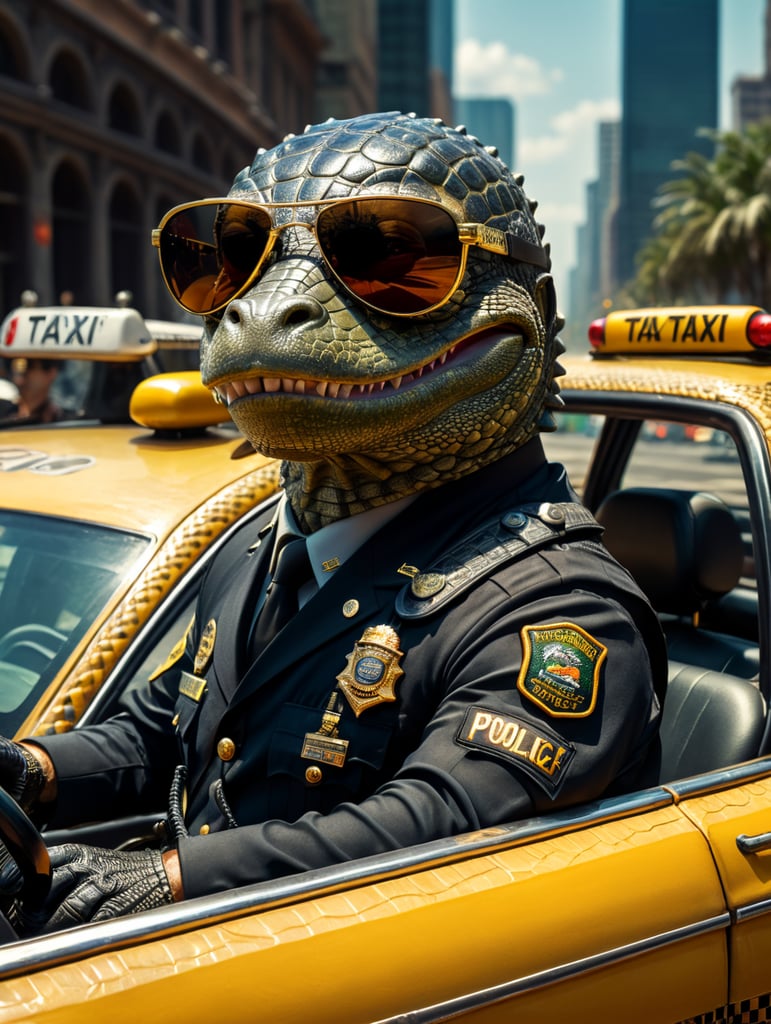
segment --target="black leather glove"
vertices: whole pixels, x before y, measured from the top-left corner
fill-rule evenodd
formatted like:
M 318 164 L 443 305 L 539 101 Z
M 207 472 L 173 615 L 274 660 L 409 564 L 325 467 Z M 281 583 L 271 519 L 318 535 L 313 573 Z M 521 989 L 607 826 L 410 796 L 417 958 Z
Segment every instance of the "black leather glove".
M 21 745 L 0 735 L 0 784 L 21 806 L 25 811 L 29 811 L 45 785 L 45 776 L 40 762 L 27 750 Z
M 0 904 L 20 892 L 23 882 L 22 873 L 4 843 L 0 842 Z
M 160 852 L 153 850 L 123 852 L 72 844 L 65 844 L 49 850 L 53 875 L 50 892 L 41 910 L 30 911 L 21 906 L 13 923 L 22 935 L 46 934 L 87 922 L 104 920 L 161 906 L 173 902 L 171 887 L 163 865 Z

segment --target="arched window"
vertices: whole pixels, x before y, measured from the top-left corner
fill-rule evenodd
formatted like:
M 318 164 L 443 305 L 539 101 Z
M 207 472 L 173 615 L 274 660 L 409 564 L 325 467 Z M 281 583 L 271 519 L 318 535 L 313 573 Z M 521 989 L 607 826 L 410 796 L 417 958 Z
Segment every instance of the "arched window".
M 83 110 L 91 110 L 92 106 L 89 91 L 87 74 L 82 60 L 70 50 L 61 50 L 53 60 L 49 75 L 49 84 L 54 98 L 59 101 Z
M 135 93 L 123 82 L 114 87 L 110 95 L 108 106 L 108 126 L 112 129 L 138 137 L 141 133 L 140 107 Z
M 145 262 L 150 248 L 144 233 L 141 202 L 137 190 L 130 184 L 122 180 L 114 187 L 109 207 L 111 272 L 110 277 L 112 295 L 125 289 L 133 294 L 133 305 L 141 311 L 145 311 L 144 274 Z
M 29 241 L 25 223 L 25 208 L 29 175 L 26 171 L 18 151 L 10 141 L 0 136 L 0 315 L 4 315 L 10 308 L 19 304 L 21 291 L 36 284 L 29 277 Z
M 71 293 L 72 300 L 77 305 L 90 304 L 93 300 L 91 237 L 89 229 L 91 206 L 88 188 L 82 173 L 77 166 L 68 161 L 63 161 L 56 170 L 52 186 L 53 214 L 53 263 L 55 302 L 60 301 L 63 293 Z
M 0 18 L 0 75 L 20 80 L 29 80 L 29 70 L 28 61 L 17 33 L 9 23 Z
M 177 156 L 181 155 L 182 149 L 180 135 L 177 123 L 174 119 L 168 112 L 164 111 L 159 116 L 156 122 L 154 141 L 156 147 L 164 152 Z
M 200 134 L 196 134 L 193 142 L 192 159 L 195 167 L 208 173 L 212 171 L 212 162 L 210 146 Z

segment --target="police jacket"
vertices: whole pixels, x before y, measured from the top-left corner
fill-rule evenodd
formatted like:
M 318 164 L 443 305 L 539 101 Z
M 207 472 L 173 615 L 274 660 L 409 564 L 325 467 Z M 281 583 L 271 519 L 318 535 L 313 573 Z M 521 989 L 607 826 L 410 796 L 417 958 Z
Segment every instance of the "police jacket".
M 58 796 L 52 825 L 163 807 L 175 763 L 187 765 L 186 824 L 190 835 L 178 843 L 184 890 L 191 897 L 477 829 L 645 785 L 657 755 L 657 728 L 666 669 L 663 640 L 656 616 L 626 571 L 603 549 L 599 525 L 576 500 L 561 466 L 546 462 L 538 439 L 513 455 L 458 481 L 425 493 L 364 543 L 253 662 L 246 654 L 254 597 L 270 562 L 272 508 L 236 532 L 215 558 L 202 587 L 183 655 L 161 675 L 127 694 L 122 713 L 102 724 L 35 741 L 48 750 L 57 770 Z

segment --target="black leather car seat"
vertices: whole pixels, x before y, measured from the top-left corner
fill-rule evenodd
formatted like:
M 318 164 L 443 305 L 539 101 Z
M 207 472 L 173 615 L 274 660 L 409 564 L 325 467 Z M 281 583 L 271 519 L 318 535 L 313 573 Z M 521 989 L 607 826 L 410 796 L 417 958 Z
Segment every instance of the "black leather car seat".
M 605 529 L 603 540 L 610 551 L 628 570 L 637 581 L 659 614 L 667 639 L 669 656 L 674 660 L 750 678 L 757 677 L 759 660 L 758 644 L 729 634 L 699 628 L 699 616 L 705 606 L 729 593 L 740 581 L 744 558 L 744 547 L 738 522 L 728 507 L 715 495 L 687 490 L 640 487 L 615 492 L 607 497 L 595 515 Z
M 759 755 L 764 728 L 765 704 L 758 688 L 749 680 L 695 666 L 670 661 L 668 685 L 660 727 L 661 757 L 658 781 L 664 783 L 737 764 Z
M 718 497 L 702 492 L 652 488 L 631 488 L 610 494 L 595 514 L 605 529 L 604 544 L 635 578 L 661 617 L 670 658 L 668 684 L 660 732 L 663 753 L 658 781 L 665 782 L 743 762 L 759 754 L 765 719 L 765 702 L 756 684 L 758 645 L 737 637 L 699 628 L 699 614 L 705 605 L 731 591 L 740 580 L 744 554 L 740 528 L 729 508 Z

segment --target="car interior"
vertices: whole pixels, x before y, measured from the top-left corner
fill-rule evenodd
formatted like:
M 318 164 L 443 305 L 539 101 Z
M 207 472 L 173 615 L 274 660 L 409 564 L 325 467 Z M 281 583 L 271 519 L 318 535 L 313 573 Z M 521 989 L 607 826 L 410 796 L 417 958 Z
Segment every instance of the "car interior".
M 728 594 L 741 580 L 744 557 L 741 530 L 730 509 L 714 495 L 686 490 L 638 487 L 614 492 L 603 501 L 595 515 L 605 529 L 604 542 L 613 555 L 630 571 L 658 613 L 665 633 L 670 660 L 667 691 L 661 724 L 662 760 L 659 781 L 666 782 L 745 761 L 758 754 L 764 730 L 765 704 L 757 685 L 759 646 L 739 637 L 699 627 L 699 614 L 707 604 Z
M 682 422 L 597 415 L 567 417 L 587 441 L 573 440 L 566 463 L 572 480 L 604 529 L 603 542 L 645 592 L 659 616 L 667 642 L 669 658 L 668 684 L 661 724 L 662 757 L 658 782 L 663 784 L 738 764 L 762 754 L 768 707 L 761 688 L 759 611 L 749 493 L 739 449 L 729 432 Z M 547 450 L 553 459 L 565 454 L 558 433 Z

